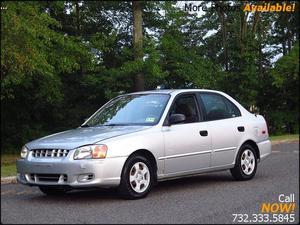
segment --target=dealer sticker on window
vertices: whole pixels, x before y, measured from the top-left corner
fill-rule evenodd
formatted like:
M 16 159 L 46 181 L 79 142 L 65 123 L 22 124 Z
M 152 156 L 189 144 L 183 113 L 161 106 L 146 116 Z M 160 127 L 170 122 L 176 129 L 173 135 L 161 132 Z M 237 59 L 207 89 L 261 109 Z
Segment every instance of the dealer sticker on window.
M 147 117 L 146 120 L 146 122 L 154 122 L 155 120 L 155 118 L 153 117 Z

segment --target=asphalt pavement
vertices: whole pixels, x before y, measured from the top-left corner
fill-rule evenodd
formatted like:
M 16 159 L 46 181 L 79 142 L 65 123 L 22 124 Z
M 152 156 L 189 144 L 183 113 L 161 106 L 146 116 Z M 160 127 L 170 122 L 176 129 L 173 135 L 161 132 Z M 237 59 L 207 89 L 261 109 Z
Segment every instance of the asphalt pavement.
M 295 194 L 296 206 L 294 211 L 295 217 L 294 223 L 299 223 L 299 142 L 273 145 L 273 154 L 259 165 L 256 176 L 252 180 L 240 182 L 233 179 L 228 171 L 209 173 L 193 177 L 161 182 L 152 191 L 145 199 L 131 201 L 120 199 L 115 190 L 108 189 L 87 191 L 72 191 L 63 196 L 45 196 L 35 187 L 29 187 L 18 184 L 1 184 L 1 220 L 2 224 L 13 223 L 33 224 L 56 223 L 136 223 L 140 224 L 145 223 L 233 223 L 234 214 L 240 213 L 249 215 L 261 213 L 261 204 L 278 202 L 278 195 L 283 194 Z

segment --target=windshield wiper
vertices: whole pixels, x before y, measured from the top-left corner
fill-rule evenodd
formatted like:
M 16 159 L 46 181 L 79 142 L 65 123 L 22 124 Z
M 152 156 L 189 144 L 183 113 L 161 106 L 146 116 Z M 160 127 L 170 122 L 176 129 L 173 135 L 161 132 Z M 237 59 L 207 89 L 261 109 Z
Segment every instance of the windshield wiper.
M 91 127 L 87 124 L 83 124 L 85 125 L 81 125 L 80 127 Z
M 114 123 L 110 123 L 108 124 L 103 124 L 103 126 L 126 126 L 126 124 L 120 124 Z

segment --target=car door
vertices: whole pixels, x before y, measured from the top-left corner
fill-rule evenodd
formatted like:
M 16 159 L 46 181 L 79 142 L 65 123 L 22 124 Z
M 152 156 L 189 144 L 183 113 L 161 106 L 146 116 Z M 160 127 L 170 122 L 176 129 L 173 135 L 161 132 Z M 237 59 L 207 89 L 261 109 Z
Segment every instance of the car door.
M 240 141 L 243 135 L 245 130 L 241 116 L 240 110 L 229 100 L 224 96 L 217 93 L 202 92 L 198 94 L 198 100 L 200 104 L 204 110 L 204 121 L 207 121 L 208 128 L 210 132 L 212 140 L 212 146 L 211 165 L 212 167 L 225 166 L 234 163 L 236 152 Z
M 179 114 L 183 114 L 187 117 L 183 123 L 170 125 L 166 125 L 162 128 L 165 146 L 165 157 L 162 158 L 165 160 L 165 174 L 180 173 L 182 172 L 193 171 L 209 167 L 210 163 L 211 145 L 211 139 L 207 124 L 202 122 L 202 119 L 195 94 L 181 94 L 175 98 L 167 116 L 166 121 L 172 113 Z

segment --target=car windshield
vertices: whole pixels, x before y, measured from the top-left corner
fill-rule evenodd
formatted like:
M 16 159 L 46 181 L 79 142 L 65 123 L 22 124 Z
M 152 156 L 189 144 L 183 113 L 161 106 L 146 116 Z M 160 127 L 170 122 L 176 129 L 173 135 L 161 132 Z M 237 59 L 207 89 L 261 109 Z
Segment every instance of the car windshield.
M 133 94 L 131 95 L 124 95 L 112 100 L 94 114 L 83 126 L 115 126 L 138 125 L 154 125 L 158 123 L 167 103 L 169 99 L 170 95 L 166 94 Z

